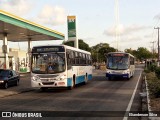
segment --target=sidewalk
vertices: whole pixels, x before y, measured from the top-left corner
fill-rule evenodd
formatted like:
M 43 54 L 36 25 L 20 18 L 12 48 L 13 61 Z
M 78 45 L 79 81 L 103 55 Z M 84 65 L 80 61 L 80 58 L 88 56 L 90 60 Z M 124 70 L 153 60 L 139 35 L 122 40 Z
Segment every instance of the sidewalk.
M 19 93 L 15 91 L 7 91 L 0 89 L 0 98 L 12 95 L 17 94 Z
M 92 73 L 94 74 L 92 75 L 99 75 L 106 74 L 106 71 L 98 69 L 93 69 Z
M 30 73 L 20 73 L 20 81 L 18 86 L 10 86 L 10 87 L 6 89 L 0 88 L 0 98 L 3 98 L 4 97 L 13 95 L 22 93 L 31 91 L 35 90 L 31 87 L 30 77 Z

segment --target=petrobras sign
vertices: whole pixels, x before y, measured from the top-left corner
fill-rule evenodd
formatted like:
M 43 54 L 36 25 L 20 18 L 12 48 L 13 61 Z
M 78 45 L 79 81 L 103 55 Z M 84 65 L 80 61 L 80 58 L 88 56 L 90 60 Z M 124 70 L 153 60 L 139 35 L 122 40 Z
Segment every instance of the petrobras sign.
M 71 40 L 71 39 L 76 40 L 73 38 L 76 38 L 76 16 L 67 16 L 68 30 L 68 39 Z

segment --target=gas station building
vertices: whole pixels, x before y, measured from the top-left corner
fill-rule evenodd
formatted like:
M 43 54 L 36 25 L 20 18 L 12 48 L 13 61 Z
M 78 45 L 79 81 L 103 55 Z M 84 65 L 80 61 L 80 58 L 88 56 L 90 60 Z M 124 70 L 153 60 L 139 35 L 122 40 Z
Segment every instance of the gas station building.
M 64 34 L 61 33 L 51 29 L 24 19 L 14 15 L 6 12 L 2 10 L 0 10 L 0 40 L 3 40 L 3 44 L 1 45 L 0 46 L 1 47 L 0 52 L 0 68 L 7 69 L 21 70 L 20 69 L 20 67 L 24 67 L 28 69 L 29 71 L 30 58 L 31 46 L 31 42 L 34 41 L 56 40 L 64 40 Z M 28 51 L 19 51 L 19 49 L 11 48 L 9 48 L 8 41 L 15 42 L 26 42 L 28 45 Z

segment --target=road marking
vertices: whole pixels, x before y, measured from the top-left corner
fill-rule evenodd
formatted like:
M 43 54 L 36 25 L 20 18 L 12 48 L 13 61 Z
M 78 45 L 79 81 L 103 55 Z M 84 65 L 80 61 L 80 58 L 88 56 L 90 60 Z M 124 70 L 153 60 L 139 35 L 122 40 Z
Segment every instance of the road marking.
M 137 89 L 141 76 L 142 72 L 141 72 L 139 77 L 135 88 L 129 103 L 127 107 L 125 115 L 128 113 L 126 112 L 129 112 L 131 108 L 133 102 Z M 123 120 L 128 120 L 128 116 L 124 116 Z

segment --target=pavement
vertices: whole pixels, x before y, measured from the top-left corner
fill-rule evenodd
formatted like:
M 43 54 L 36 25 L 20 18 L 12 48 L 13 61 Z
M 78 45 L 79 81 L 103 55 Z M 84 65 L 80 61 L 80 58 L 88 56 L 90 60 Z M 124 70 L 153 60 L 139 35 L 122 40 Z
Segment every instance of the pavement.
M 0 98 L 6 97 L 9 96 L 18 94 L 26 92 L 32 91 L 35 89 L 31 88 L 30 81 L 30 73 L 20 73 L 20 81 L 18 86 L 10 86 L 10 87 L 6 89 L 2 88 L 0 88 Z
M 19 94 L 26 92 L 34 91 L 35 89 L 31 87 L 30 77 L 30 73 L 20 73 L 20 82 L 18 86 L 10 86 L 10 87 L 6 89 L 0 88 L 0 98 L 1 98 L 14 95 Z M 98 76 L 104 74 L 105 77 L 105 71 L 104 71 L 97 69 L 93 69 L 93 76 Z
M 107 71 L 98 69 L 93 69 L 92 74 L 93 72 L 93 77 L 94 75 L 98 76 L 96 75 L 100 75 L 104 74 L 105 76 L 106 72 Z

